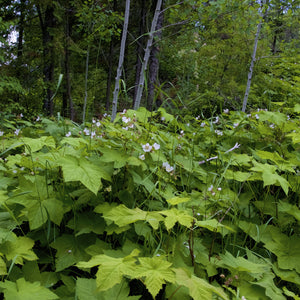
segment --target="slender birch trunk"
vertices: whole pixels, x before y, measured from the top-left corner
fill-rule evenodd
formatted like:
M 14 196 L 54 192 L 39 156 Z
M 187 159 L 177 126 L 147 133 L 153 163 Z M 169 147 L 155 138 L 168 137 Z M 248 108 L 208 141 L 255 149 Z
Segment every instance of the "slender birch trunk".
M 149 82 L 148 86 L 147 105 L 147 109 L 150 111 L 154 110 L 153 109 L 153 105 L 155 90 L 155 84 L 157 83 L 159 68 L 159 61 L 158 57 L 159 51 L 159 47 L 157 41 L 156 42 L 152 47 L 150 55 L 149 64 Z M 159 16 L 156 28 L 155 39 L 160 40 L 162 35 L 162 31 L 161 31 L 163 24 L 164 18 L 164 14 L 162 11 Z
M 245 112 L 246 110 L 247 103 L 250 90 L 253 72 L 254 66 L 254 64 L 256 60 L 256 54 L 258 42 L 259 37 L 262 26 L 263 20 L 263 14 L 261 11 L 260 15 L 262 19 L 261 20 L 257 26 L 257 30 L 256 32 L 255 39 L 252 56 L 251 58 L 251 62 L 248 74 L 248 77 L 246 89 L 243 101 L 242 111 Z M 266 0 L 263 0 L 261 7 L 262 11 L 264 9 L 266 2 Z
M 145 74 L 149 60 L 151 47 L 153 43 L 153 39 L 158 20 L 159 15 L 161 11 L 162 0 L 157 0 L 156 10 L 155 11 L 151 26 L 151 28 L 148 39 L 144 57 L 140 74 L 140 80 L 138 86 L 136 97 L 134 105 L 134 109 L 137 110 L 140 106 L 144 85 L 145 79 Z
M 85 93 L 83 109 L 83 118 L 82 120 L 83 124 L 85 122 L 86 110 L 88 94 L 87 87 L 88 89 L 87 83 L 88 85 L 88 75 L 89 59 L 90 49 L 90 45 L 88 45 L 86 60 L 86 64 L 85 77 Z
M 128 25 L 129 21 L 130 5 L 130 0 L 126 0 L 126 4 L 124 22 L 123 30 L 122 34 L 121 47 L 120 51 L 118 67 L 117 72 L 114 91 L 113 94 L 112 111 L 111 121 L 113 122 L 115 118 L 117 113 L 118 95 L 119 95 L 120 83 L 121 74 L 124 58 L 126 41 Z

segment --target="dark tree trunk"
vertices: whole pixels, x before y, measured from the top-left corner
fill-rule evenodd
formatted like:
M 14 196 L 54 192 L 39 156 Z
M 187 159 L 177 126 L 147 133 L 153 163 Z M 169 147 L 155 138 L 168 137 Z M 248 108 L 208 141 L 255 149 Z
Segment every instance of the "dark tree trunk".
M 19 32 L 18 39 L 17 57 L 19 59 L 20 59 L 23 53 L 23 42 L 24 24 L 25 4 L 25 0 L 21 0 L 20 3 L 20 19 L 18 27 L 18 34 Z
M 44 101 L 43 106 L 44 110 L 47 115 L 53 115 L 53 109 L 54 111 L 53 102 L 53 90 L 54 68 L 54 58 L 53 37 L 51 34 L 51 29 L 55 27 L 54 7 L 48 4 L 44 13 L 44 18 L 41 10 L 40 5 L 37 5 L 37 9 L 41 27 L 42 32 L 43 54 L 44 66 L 43 68 L 44 80 L 46 88 Z
M 137 42 L 137 47 L 136 54 L 137 52 L 136 69 L 135 84 L 133 100 L 133 107 L 135 102 L 138 86 L 138 85 L 140 78 L 140 74 L 142 66 L 142 61 L 143 57 L 145 40 L 144 37 L 141 37 L 145 32 L 146 28 L 146 15 L 147 11 L 146 9 L 145 0 L 141 0 L 141 14 L 140 12 L 141 17 L 139 29 L 139 38 Z
M 113 58 L 114 54 L 114 44 L 113 37 L 110 42 L 109 59 L 108 63 L 109 65 L 108 73 L 107 77 L 106 96 L 106 103 L 105 107 L 107 114 L 110 110 L 110 100 L 111 94 L 112 78 L 113 66 L 114 66 L 113 62 L 114 62 Z
M 65 76 L 66 92 L 67 103 L 64 103 L 63 104 L 63 108 L 64 114 L 67 110 L 66 104 L 68 103 L 69 105 L 69 109 L 70 119 L 74 121 L 75 115 L 74 108 L 71 91 L 71 87 L 70 68 L 70 49 L 69 51 L 70 46 L 70 42 L 72 31 L 72 17 L 70 8 L 69 4 L 69 0 L 67 3 L 66 21 L 65 32 L 66 39 L 65 46 Z
M 109 54 L 108 65 L 108 72 L 107 77 L 106 96 L 106 103 L 105 107 L 107 114 L 110 110 L 110 100 L 111 94 L 112 78 L 114 63 L 114 47 L 115 41 L 114 36 L 111 37 Z M 116 11 L 117 9 L 117 0 L 114 0 L 113 5 L 113 11 Z
M 149 62 L 149 81 L 148 88 L 147 105 L 147 109 L 151 111 L 152 111 L 153 107 L 153 103 L 155 91 L 155 86 L 157 82 L 158 73 L 159 69 L 159 61 L 158 57 L 159 49 L 158 43 L 160 38 L 161 38 L 162 33 L 161 29 L 163 25 L 164 17 L 164 15 L 162 11 L 159 16 L 156 28 L 157 33 L 156 31 L 154 38 L 154 43 L 151 50 Z M 163 8 L 162 6 L 161 11 Z

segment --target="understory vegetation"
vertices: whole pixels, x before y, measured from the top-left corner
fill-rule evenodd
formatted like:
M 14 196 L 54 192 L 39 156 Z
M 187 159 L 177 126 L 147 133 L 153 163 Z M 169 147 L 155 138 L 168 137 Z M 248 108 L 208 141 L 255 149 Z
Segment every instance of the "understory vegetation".
M 273 111 L 258 109 L 248 114 L 226 109 L 221 113 L 210 118 L 171 115 L 162 108 L 153 113 L 145 109 L 122 111 L 112 124 L 108 115 L 81 125 L 59 116 L 53 118 L 17 116 L 1 113 L 0 118 L 0 189 L 0 271 L 2 278 L 0 289 L 6 300 L 27 299 L 108 299 L 170 299 L 175 300 L 196 299 L 299 299 L 300 289 L 300 213 L 299 206 L 300 184 L 300 104 L 287 107 L 284 103 L 275 103 Z

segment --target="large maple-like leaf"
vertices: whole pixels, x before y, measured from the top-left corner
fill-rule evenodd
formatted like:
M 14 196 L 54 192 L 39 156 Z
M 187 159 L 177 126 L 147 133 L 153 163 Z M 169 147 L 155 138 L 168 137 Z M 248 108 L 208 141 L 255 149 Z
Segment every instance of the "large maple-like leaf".
M 101 179 L 103 178 L 110 181 L 110 176 L 101 168 L 92 163 L 87 159 L 83 157 L 77 158 L 73 156 L 67 155 L 59 160 L 58 163 L 62 168 L 65 182 L 75 181 L 79 181 L 96 195 L 101 186 Z
M 107 290 L 111 288 L 115 285 L 121 282 L 124 275 L 132 276 L 135 271 L 136 267 L 136 256 L 138 255 L 139 251 L 136 249 L 131 252 L 130 255 L 123 257 L 113 257 L 103 254 L 94 256 L 87 262 L 79 262 L 76 266 L 80 268 L 90 268 L 95 266 L 99 266 L 96 276 L 96 279 L 98 290 L 103 291 Z
M 161 214 L 166 216 L 164 222 L 167 229 L 168 230 L 170 230 L 176 223 L 177 222 L 184 226 L 189 227 L 191 226 L 194 218 L 185 211 L 179 210 L 175 208 L 171 208 L 173 209 L 162 211 L 160 212 Z
M 45 299 L 49 300 L 54 299 L 58 299 L 58 296 L 56 295 L 48 289 L 43 286 L 40 285 L 40 282 L 29 282 L 24 280 L 24 278 L 19 278 L 15 283 L 10 281 L 0 282 L 0 287 L 5 290 L 4 291 L 4 295 L 6 300 L 38 300 Z
M 212 295 L 218 295 L 222 299 L 229 300 L 229 298 L 222 289 L 222 288 L 217 287 L 210 284 L 205 280 L 201 278 L 189 274 L 183 269 L 176 268 L 174 270 L 176 274 L 176 282 L 180 285 L 186 286 L 189 289 L 190 295 L 194 300 L 209 300 L 214 299 Z
M 146 286 L 148 290 L 154 298 L 158 294 L 161 289 L 163 284 L 167 282 L 175 282 L 175 275 L 172 269 L 171 270 L 172 263 L 168 262 L 160 257 L 155 256 L 151 258 L 149 257 L 145 257 L 139 258 L 140 265 L 136 269 L 135 273 L 135 277 L 145 278 L 143 281 Z

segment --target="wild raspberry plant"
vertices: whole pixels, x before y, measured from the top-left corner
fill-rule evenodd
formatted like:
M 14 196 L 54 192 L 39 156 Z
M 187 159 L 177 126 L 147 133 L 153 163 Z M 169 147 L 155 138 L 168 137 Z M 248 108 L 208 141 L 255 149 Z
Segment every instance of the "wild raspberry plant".
M 207 120 L 189 117 L 181 121 L 161 109 L 155 114 L 143 110 L 122 112 L 113 123 L 107 118 L 80 125 L 62 119 L 54 120 L 40 118 L 32 123 L 20 119 L 4 121 L 1 125 L 1 174 L 0 187 L 1 207 L 0 216 L 2 239 L 0 243 L 2 280 L 0 288 L 6 298 L 28 292 L 35 298 L 55 299 L 69 297 L 111 299 L 117 294 L 124 298 L 152 297 L 158 299 L 211 299 L 215 298 L 226 299 L 284 299 L 288 296 L 299 294 L 300 271 L 299 260 L 299 170 L 299 110 L 297 106 L 287 112 L 255 111 L 248 115 L 237 112 L 226 111 L 221 115 Z

